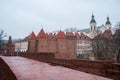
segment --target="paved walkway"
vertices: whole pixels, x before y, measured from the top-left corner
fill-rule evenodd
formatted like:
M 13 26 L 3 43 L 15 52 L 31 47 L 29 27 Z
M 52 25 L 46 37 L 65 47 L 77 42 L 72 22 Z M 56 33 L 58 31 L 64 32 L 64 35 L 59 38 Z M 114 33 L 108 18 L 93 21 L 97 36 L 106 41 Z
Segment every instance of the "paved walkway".
M 15 74 L 18 80 L 112 80 L 107 78 L 106 78 L 90 74 L 82 72 L 75 70 L 74 70 L 67 68 L 59 66 L 52 66 L 47 63 L 37 61 L 21 57 L 8 57 L 0 56 L 10 67 Z

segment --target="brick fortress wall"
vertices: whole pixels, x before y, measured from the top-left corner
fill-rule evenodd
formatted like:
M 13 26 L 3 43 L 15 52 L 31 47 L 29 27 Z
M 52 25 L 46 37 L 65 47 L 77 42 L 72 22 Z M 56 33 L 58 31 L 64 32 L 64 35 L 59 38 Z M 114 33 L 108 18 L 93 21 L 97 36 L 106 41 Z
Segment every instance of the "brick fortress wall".
M 33 52 L 36 53 L 52 53 L 50 52 L 54 53 L 56 58 L 63 59 L 76 59 L 76 40 L 77 42 L 76 36 L 68 36 L 63 33 L 65 32 L 60 31 L 60 33 L 59 31 L 57 35 L 53 35 L 51 36 L 45 33 L 43 29 L 42 28 L 37 36 L 35 36 L 35 34 L 33 32 L 31 33 L 28 45 L 28 52 L 33 53 Z
M 36 60 L 46 62 L 51 64 L 52 65 L 62 66 L 77 70 L 92 74 L 93 74 L 105 77 L 111 78 L 115 80 L 120 80 L 120 64 L 116 63 L 112 61 L 101 61 L 97 60 L 93 61 L 89 60 L 85 60 L 69 59 L 59 59 L 55 58 L 55 54 L 53 53 L 38 53 L 40 54 L 34 53 L 19 53 L 19 57 L 20 56 Z
M 4 62 L 2 58 L 0 58 L 0 80 L 17 80 L 16 76 L 14 74 L 11 70 L 9 66 Z

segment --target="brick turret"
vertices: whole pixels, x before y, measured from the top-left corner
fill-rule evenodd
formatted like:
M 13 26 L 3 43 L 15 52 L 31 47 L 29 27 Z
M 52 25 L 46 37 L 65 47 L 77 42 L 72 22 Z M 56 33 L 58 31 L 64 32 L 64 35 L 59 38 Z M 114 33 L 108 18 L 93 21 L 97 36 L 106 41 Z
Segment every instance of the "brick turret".
M 15 52 L 15 45 L 13 45 L 12 40 L 10 35 L 9 38 L 8 42 L 6 46 L 6 49 L 7 55 L 10 55 Z

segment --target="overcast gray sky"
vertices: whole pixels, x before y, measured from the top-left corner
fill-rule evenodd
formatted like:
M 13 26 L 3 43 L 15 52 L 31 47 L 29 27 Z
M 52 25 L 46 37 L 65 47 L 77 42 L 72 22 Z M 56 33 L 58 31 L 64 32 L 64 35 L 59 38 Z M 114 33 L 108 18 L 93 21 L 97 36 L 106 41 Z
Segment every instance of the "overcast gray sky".
M 76 27 L 76 28 L 80 29 L 89 27 L 89 23 L 91 19 L 92 11 L 94 14 L 95 18 L 97 22 L 97 26 L 104 24 L 105 24 L 107 15 L 109 15 L 112 25 L 113 27 L 116 23 L 116 22 L 120 21 L 120 0 L 0 0 L 0 29 L 2 29 L 6 32 L 7 32 L 8 37 L 10 35 L 14 38 L 22 38 L 26 36 L 31 33 L 32 29 L 37 35 L 40 30 L 43 27 L 46 32 L 50 32 L 52 31 L 59 30 L 61 26 L 62 31 L 63 30 L 66 28 Z

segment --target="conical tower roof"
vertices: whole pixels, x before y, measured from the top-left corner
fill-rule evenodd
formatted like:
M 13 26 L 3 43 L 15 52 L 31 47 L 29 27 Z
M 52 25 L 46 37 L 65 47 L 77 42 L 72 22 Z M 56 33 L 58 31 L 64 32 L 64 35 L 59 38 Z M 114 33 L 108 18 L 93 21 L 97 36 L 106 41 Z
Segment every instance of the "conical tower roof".
M 71 32 L 66 32 L 66 36 L 73 36 L 75 35 Z
M 35 33 L 33 32 L 32 32 L 29 37 L 30 40 L 37 38 L 36 37 Z
M 79 38 L 79 33 L 77 32 L 75 32 L 75 36 L 76 36 L 78 40 Z
M 8 41 L 7 46 L 12 46 L 13 45 L 12 42 L 11 36 L 9 36 L 9 40 Z
M 50 39 L 50 35 L 49 37 L 48 33 L 46 33 L 46 37 L 49 39 Z
M 65 35 L 64 32 L 61 31 L 60 30 L 56 36 L 57 39 L 65 39 Z
M 42 28 L 37 36 L 37 38 L 46 38 L 46 34 Z

